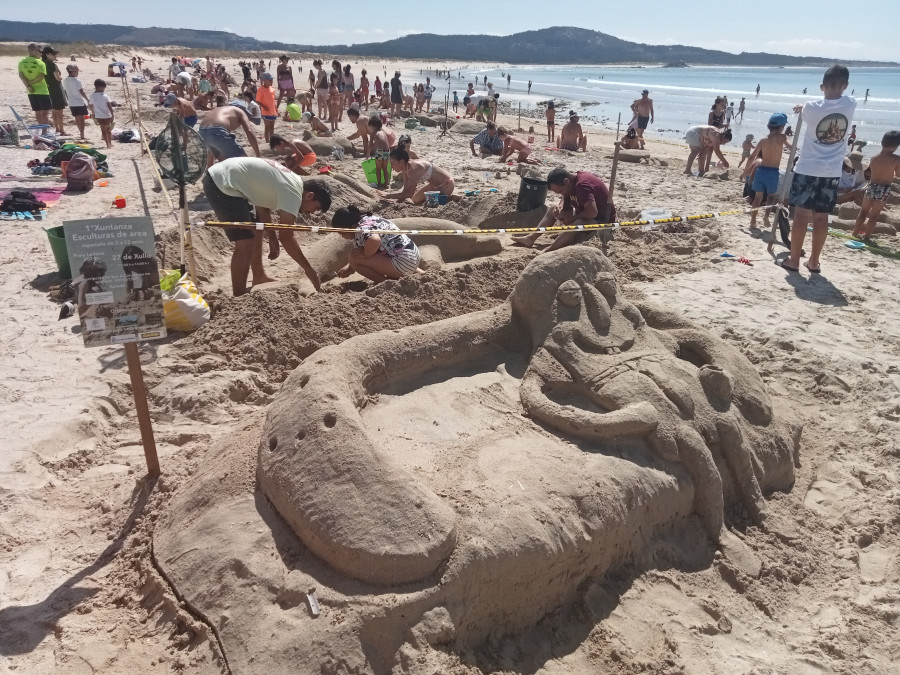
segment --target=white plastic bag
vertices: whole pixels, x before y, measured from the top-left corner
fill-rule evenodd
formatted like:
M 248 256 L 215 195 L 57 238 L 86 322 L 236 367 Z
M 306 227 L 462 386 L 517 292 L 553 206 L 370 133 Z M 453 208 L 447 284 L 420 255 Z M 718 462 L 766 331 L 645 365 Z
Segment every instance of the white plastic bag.
M 163 302 L 165 323 L 168 330 L 175 331 L 189 332 L 198 328 L 208 321 L 210 317 L 210 308 L 190 279 L 189 274 L 184 274 L 174 285 L 167 289 L 163 289 Z

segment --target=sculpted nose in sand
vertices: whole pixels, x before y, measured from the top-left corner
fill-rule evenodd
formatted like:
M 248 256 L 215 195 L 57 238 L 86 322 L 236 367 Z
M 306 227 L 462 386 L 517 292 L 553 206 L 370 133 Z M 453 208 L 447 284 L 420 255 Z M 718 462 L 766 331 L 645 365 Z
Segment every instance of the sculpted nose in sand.
M 655 530 L 697 515 L 711 539 L 719 537 L 725 506 L 740 501 L 755 519 L 764 515 L 763 492 L 791 487 L 799 433 L 782 415 L 776 415 L 762 381 L 749 361 L 726 343 L 670 313 L 629 303 L 618 290 L 612 265 L 596 248 L 573 247 L 538 257 L 527 266 L 508 301 L 494 309 L 408 329 L 360 336 L 317 352 L 290 376 L 270 409 L 259 448 L 258 480 L 263 492 L 300 539 L 327 564 L 352 577 L 377 584 L 409 583 L 431 577 L 447 564 L 444 575 L 464 579 L 473 560 L 494 558 L 493 566 L 510 571 L 505 582 L 533 581 L 547 563 L 572 546 L 590 553 L 572 579 L 598 573 L 637 550 Z M 552 501 L 513 500 L 511 508 L 478 509 L 478 499 L 465 503 L 445 497 L 470 481 L 475 495 L 518 494 L 514 485 L 540 485 Z M 464 396 L 446 394 L 422 405 L 428 387 L 462 379 L 480 363 L 490 363 L 496 381 Z M 542 565 L 524 570 L 517 555 L 542 549 Z M 503 423 L 482 424 L 481 418 L 494 419 L 501 408 Z M 444 420 L 458 425 L 446 431 L 439 426 Z

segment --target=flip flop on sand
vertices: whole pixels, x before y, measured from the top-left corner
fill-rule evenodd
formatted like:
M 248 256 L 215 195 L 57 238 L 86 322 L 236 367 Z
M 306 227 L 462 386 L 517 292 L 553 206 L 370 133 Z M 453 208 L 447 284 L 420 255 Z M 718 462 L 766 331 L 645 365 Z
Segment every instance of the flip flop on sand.
M 785 264 L 787 258 L 780 261 L 776 261 L 776 266 L 777 265 L 790 272 L 799 272 L 799 268 L 792 267 L 789 265 Z
M 804 266 L 810 273 L 815 274 L 820 274 L 821 272 L 820 266 L 819 268 L 811 268 L 808 263 L 804 262 Z M 790 268 L 785 268 L 788 269 Z

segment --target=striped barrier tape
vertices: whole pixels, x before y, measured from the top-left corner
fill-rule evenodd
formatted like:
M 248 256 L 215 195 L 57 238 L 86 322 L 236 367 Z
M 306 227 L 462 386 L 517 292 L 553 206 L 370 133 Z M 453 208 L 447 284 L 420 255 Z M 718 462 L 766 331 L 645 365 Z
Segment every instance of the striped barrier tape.
M 499 234 L 542 233 L 557 233 L 571 231 L 585 231 L 642 227 L 649 229 L 656 225 L 697 221 L 750 213 L 756 211 L 776 208 L 777 205 L 760 207 L 756 209 L 744 209 L 664 218 L 649 220 L 625 221 L 610 223 L 592 223 L 577 225 L 559 225 L 529 228 L 457 229 L 425 230 L 412 229 L 406 230 L 368 230 L 374 234 L 436 235 L 444 236 Z M 348 233 L 356 230 L 325 226 L 289 225 L 270 223 L 205 221 L 196 223 L 195 226 L 209 226 L 213 227 L 262 230 L 274 230 L 305 231 L 313 233 Z

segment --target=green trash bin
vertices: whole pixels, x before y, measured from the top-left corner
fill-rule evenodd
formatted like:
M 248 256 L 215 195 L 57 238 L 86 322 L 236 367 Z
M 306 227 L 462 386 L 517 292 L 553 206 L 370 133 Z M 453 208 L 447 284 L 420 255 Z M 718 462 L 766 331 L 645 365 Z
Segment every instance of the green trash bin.
M 63 226 L 54 227 L 54 228 L 45 229 L 60 275 L 64 278 L 68 279 L 72 278 Z

